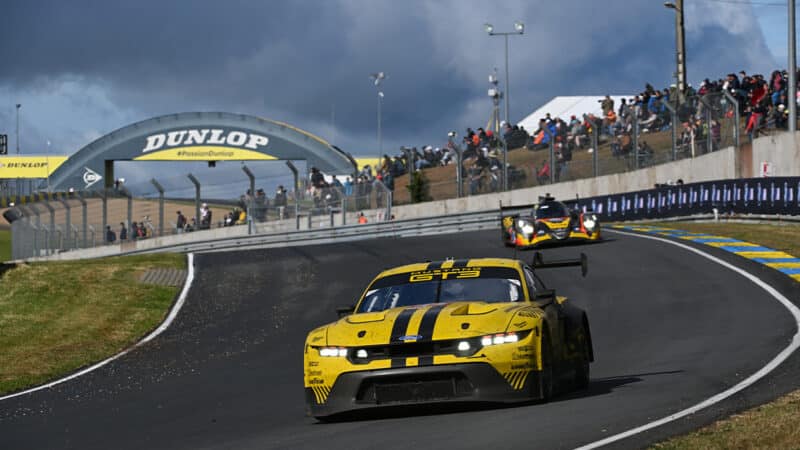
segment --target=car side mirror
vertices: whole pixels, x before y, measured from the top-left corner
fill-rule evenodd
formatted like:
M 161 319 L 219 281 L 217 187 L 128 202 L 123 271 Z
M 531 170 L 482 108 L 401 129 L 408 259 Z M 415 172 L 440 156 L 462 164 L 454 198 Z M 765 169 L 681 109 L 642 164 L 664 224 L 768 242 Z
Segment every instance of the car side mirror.
M 355 309 L 355 305 L 351 305 L 349 306 L 345 306 L 337 307 L 336 310 L 338 317 L 342 318 L 353 313 Z

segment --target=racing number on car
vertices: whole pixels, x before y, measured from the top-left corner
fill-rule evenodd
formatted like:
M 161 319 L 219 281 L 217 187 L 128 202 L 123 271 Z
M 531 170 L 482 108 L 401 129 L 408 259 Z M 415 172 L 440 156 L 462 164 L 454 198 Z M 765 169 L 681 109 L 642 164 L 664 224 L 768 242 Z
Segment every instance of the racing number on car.
M 478 278 L 481 272 L 480 268 L 453 268 L 451 269 L 438 269 L 430 271 L 412 272 L 409 278 L 409 282 L 417 282 L 432 281 L 435 279 L 442 279 L 440 280 L 453 279 Z

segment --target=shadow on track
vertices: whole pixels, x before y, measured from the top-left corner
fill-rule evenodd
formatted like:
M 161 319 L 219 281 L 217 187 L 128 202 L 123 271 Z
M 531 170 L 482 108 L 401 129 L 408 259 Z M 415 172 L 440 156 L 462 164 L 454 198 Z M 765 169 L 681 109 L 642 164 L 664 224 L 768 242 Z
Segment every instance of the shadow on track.
M 400 418 L 462 413 L 515 408 L 533 405 L 552 403 L 609 394 L 619 387 L 643 381 L 646 377 L 662 375 L 672 375 L 682 373 L 683 370 L 668 371 L 625 375 L 595 379 L 591 380 L 588 389 L 559 394 L 548 402 L 532 401 L 513 403 L 467 402 L 434 403 L 430 404 L 388 406 L 342 413 L 322 419 L 318 419 L 317 425 L 323 424 L 375 420 L 380 420 Z

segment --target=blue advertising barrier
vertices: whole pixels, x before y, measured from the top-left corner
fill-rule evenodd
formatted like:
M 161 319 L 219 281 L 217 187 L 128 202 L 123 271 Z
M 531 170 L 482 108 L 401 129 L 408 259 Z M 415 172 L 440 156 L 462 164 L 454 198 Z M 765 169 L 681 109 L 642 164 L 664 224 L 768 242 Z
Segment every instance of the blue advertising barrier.
M 576 199 L 579 209 L 586 211 L 593 211 L 609 221 L 656 219 L 712 213 L 715 208 L 721 213 L 787 215 L 800 215 L 800 177 L 774 177 L 711 181 L 680 185 L 660 186 L 652 189 L 625 193 Z

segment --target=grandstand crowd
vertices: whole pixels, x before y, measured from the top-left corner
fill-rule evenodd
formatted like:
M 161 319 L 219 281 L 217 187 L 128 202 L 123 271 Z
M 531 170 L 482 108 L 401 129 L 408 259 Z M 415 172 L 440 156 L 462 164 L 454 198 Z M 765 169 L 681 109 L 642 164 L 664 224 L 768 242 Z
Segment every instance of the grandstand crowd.
M 599 101 L 602 114 L 588 113 L 572 116 L 567 120 L 547 114 L 538 121 L 538 128 L 531 132 L 518 125 L 501 122 L 499 131 L 509 150 L 524 148 L 535 151 L 549 148 L 552 139 L 556 159 L 551 170 L 549 158 L 545 158 L 532 174 L 539 184 L 549 183 L 552 169 L 557 182 L 566 175 L 574 150 L 596 151 L 592 138 L 597 131 L 599 143 L 608 143 L 613 157 L 637 159 L 637 168 L 654 164 L 654 152 L 646 140 L 640 139 L 643 134 L 670 130 L 674 124 L 677 128 L 677 151 L 681 157 L 695 156 L 722 148 L 723 123 L 732 123 L 737 109 L 744 131 L 750 140 L 770 130 L 787 128 L 788 116 L 787 90 L 788 80 L 787 70 L 774 70 L 768 79 L 761 74 L 731 73 L 717 79 L 704 79 L 696 90 L 690 83 L 682 95 L 674 84 L 659 90 L 648 83 L 638 95 L 622 99 L 618 105 L 609 95 Z M 491 129 L 467 128 L 461 142 L 463 161 L 462 172 L 469 184 L 469 194 L 496 191 L 503 185 L 497 175 L 503 171 L 498 152 L 502 153 L 502 143 Z M 456 161 L 456 145 L 451 141 L 441 147 L 427 145 L 411 148 L 414 169 L 419 170 L 452 164 Z M 393 179 L 407 172 L 409 165 L 405 153 L 392 157 L 385 155 L 376 175 L 378 179 Z M 509 180 L 512 186 L 526 177 L 526 173 L 511 166 Z M 637 130 L 638 142 L 634 150 L 634 135 Z M 730 101 L 722 92 L 728 92 L 735 101 Z

